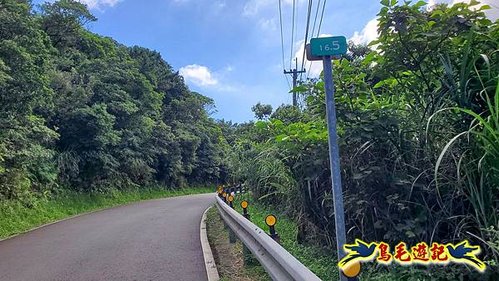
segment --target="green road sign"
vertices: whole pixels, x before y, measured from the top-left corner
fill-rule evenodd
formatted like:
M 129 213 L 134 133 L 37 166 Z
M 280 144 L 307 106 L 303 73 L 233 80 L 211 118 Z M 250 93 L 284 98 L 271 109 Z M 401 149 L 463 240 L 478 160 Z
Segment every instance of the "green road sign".
M 347 42 L 345 36 L 335 36 L 333 37 L 329 37 L 313 38 L 310 40 L 311 52 L 313 56 L 335 56 L 345 54 L 347 51 Z

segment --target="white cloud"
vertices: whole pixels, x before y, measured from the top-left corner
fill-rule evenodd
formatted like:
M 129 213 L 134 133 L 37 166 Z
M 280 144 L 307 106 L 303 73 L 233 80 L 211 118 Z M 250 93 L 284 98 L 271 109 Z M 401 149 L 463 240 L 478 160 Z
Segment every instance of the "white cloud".
M 218 84 L 218 80 L 214 78 L 211 72 L 208 67 L 195 64 L 191 64 L 193 65 L 188 65 L 180 68 L 179 72 L 184 78 L 186 80 L 190 82 L 199 86 L 214 86 Z
M 261 10 L 271 7 L 273 8 L 277 8 L 277 1 L 263 0 L 248 0 L 244 6 L 243 11 L 243 16 L 254 16 L 258 14 Z M 293 0 L 286 0 L 282 1 L 282 6 L 292 6 L 293 2 Z M 301 6 L 304 2 L 305 4 L 305 0 L 299 0 L 294 3 L 299 6 Z
M 218 9 L 222 9 L 226 7 L 227 5 L 225 0 L 223 1 L 217 1 L 214 3 L 215 5 Z
M 378 22 L 377 18 L 373 18 L 368 22 L 362 30 L 361 32 L 355 31 L 353 35 L 349 40 L 353 41 L 356 44 L 367 44 L 376 39 L 378 35 L 377 28 Z
M 259 11 L 261 9 L 271 4 L 271 1 L 263 0 L 250 0 L 252 1 L 248 1 L 244 6 L 243 11 L 243 15 L 246 16 L 252 16 L 256 15 Z
M 270 18 L 272 19 L 260 19 L 258 23 L 259 26 L 262 30 L 267 31 L 276 31 L 277 29 L 277 23 L 275 18 Z
M 173 2 L 179 4 L 179 5 L 182 4 L 186 4 L 192 2 L 192 0 L 172 0 Z
M 428 0 L 427 2 L 427 6 L 434 6 L 435 5 L 437 0 Z
M 104 7 L 106 6 L 109 7 L 113 7 L 117 4 L 123 0 L 75 0 L 83 4 L 87 5 L 88 9 L 95 9 L 100 10 Z M 52 3 L 56 1 L 57 0 L 47 0 L 47 2 L 51 2 Z
M 99 9 L 106 6 L 111 7 L 115 6 L 117 3 L 121 1 L 122 0 L 77 0 L 80 2 L 87 5 L 89 9 Z
M 211 71 L 208 67 L 196 64 L 192 64 L 183 67 L 179 69 L 180 76 L 183 76 L 187 83 L 194 86 L 199 87 L 204 89 L 202 90 L 215 90 L 216 92 L 233 93 L 237 93 L 241 91 L 241 85 L 230 83 L 226 83 L 227 77 L 232 72 L 236 69 L 231 65 L 228 65 L 221 69 L 217 71 Z
M 484 11 L 488 18 L 489 18 L 494 21 L 498 19 L 499 19 L 499 2 L 496 1 L 498 0 L 480 0 L 478 1 L 482 3 L 481 4 L 476 6 L 476 7 L 480 7 L 483 5 L 488 5 L 492 8 L 488 10 Z M 453 0 L 452 4 L 455 4 L 461 2 L 470 3 L 470 0 Z
M 474 7 L 478 8 L 484 5 L 488 5 L 492 8 L 487 10 L 484 11 L 487 17 L 494 21 L 498 19 L 499 19 L 499 3 L 495 0 L 478 0 L 481 4 L 474 6 Z M 457 3 L 470 3 L 470 0 L 451 0 L 453 1 L 447 0 L 428 0 L 427 10 L 431 10 L 431 8 L 437 4 L 442 3 L 446 3 L 452 5 L 456 4 Z
M 353 36 L 349 40 L 353 41 L 356 44 L 367 44 L 376 39 L 378 35 L 377 30 L 378 21 L 376 17 L 370 20 L 360 32 L 355 31 Z M 490 5 L 491 9 L 485 11 L 486 15 L 492 20 L 495 20 L 499 18 L 499 5 L 496 1 L 498 0 L 481 0 L 482 4 L 477 6 L 478 7 L 484 4 Z M 447 1 L 432 0 L 428 0 L 427 10 L 431 8 L 438 3 L 444 3 Z M 452 0 L 452 5 L 461 2 L 465 2 L 469 4 L 470 0 Z
M 428 11 L 432 9 L 432 7 L 436 4 L 436 0 L 429 0 L 427 5 L 426 8 Z
M 208 1 L 201 3 L 204 4 L 203 9 L 206 7 L 206 3 L 207 4 L 211 5 L 209 7 L 218 12 L 218 11 L 222 10 L 227 7 L 227 3 L 226 0 L 219 0 L 215 1 L 211 0 L 213 1 Z M 172 2 L 176 5 L 180 6 L 183 5 L 195 5 L 199 4 L 200 1 L 192 0 L 169 0 Z M 211 12 L 207 11 L 205 12 L 209 13 Z

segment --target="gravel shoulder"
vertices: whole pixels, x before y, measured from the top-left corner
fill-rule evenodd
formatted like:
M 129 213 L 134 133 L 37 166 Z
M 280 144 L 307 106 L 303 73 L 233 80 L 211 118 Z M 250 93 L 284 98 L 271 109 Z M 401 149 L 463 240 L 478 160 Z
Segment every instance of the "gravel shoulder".
M 207 228 L 208 238 L 221 280 L 242 281 L 270 281 L 270 278 L 256 259 L 252 258 L 246 266 L 244 263 L 244 259 L 242 243 L 238 241 L 234 244 L 229 243 L 229 239 L 228 230 L 224 228 L 224 224 L 219 215 L 216 206 L 207 212 Z

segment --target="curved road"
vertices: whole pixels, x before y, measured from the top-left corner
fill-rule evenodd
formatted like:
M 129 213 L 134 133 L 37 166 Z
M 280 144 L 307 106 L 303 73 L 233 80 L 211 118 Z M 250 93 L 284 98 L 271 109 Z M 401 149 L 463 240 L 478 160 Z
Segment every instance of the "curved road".
M 190 280 L 196 281 L 207 280 L 199 234 L 199 227 L 203 211 L 214 202 L 215 196 L 211 194 L 176 197 L 158 200 L 146 201 L 96 212 L 64 221 L 0 242 L 0 280 L 10 281 L 83 280 L 87 281 L 98 280 L 173 280 L 177 281 Z

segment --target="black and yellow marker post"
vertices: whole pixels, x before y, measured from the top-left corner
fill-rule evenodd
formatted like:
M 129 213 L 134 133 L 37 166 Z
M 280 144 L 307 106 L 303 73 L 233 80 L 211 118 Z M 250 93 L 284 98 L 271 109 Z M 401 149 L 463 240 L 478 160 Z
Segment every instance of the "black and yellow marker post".
M 244 264 L 247 265 L 254 265 L 258 264 L 258 263 L 252 255 L 250 250 L 243 244 L 243 250 Z M 248 201 L 244 200 L 242 201 L 241 201 L 240 205 L 243 210 L 243 215 L 246 219 L 250 221 L 250 216 L 248 212 L 248 208 L 249 204 Z
M 243 215 L 246 219 L 250 220 L 250 215 L 248 213 L 247 209 L 249 204 L 248 203 L 246 200 L 243 200 L 240 204 L 243 210 Z
M 279 243 L 280 243 L 280 238 L 278 234 L 275 230 L 275 226 L 277 222 L 277 218 L 274 215 L 270 214 L 265 218 L 265 222 L 269 227 L 270 235 L 273 240 Z

